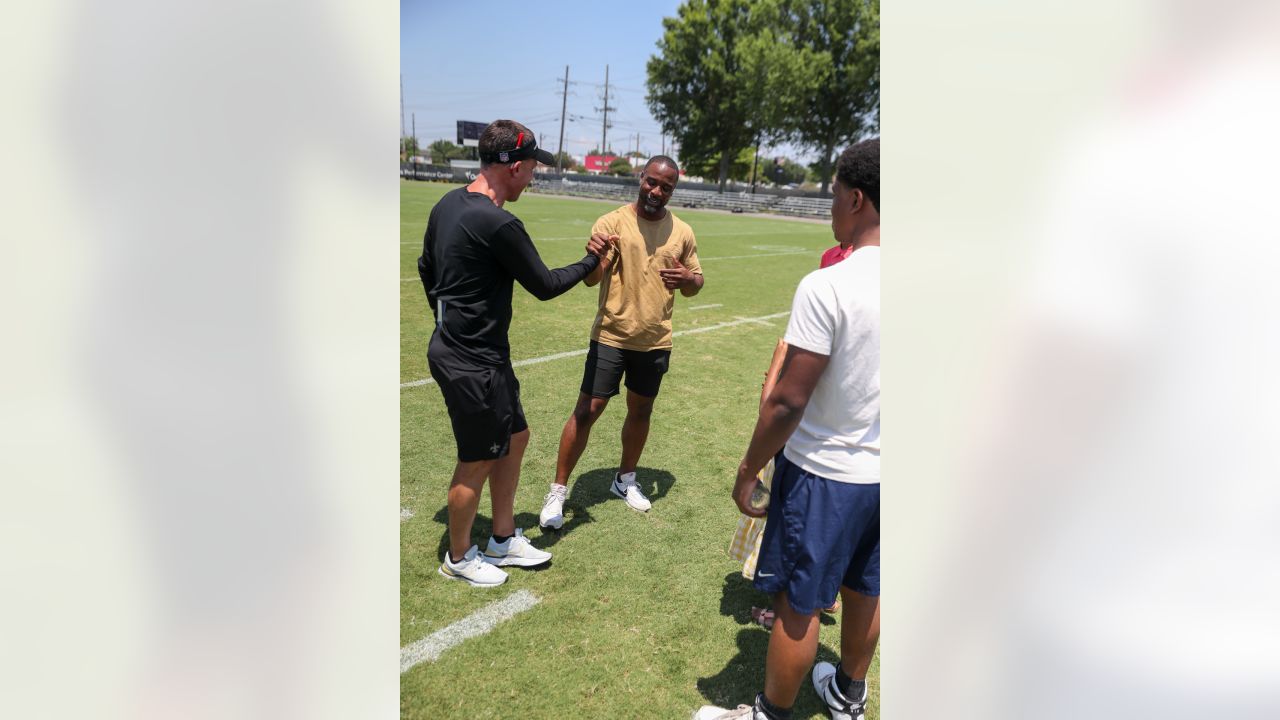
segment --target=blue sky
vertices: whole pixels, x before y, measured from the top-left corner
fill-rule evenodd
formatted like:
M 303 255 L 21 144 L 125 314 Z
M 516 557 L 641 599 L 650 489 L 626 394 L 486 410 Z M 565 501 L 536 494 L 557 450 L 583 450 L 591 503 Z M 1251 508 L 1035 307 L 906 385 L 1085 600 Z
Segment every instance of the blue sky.
M 664 17 L 675 16 L 680 1 L 618 2 L 611 0 L 552 2 L 541 5 L 503 0 L 480 2 L 441 2 L 437 0 L 401 0 L 400 40 L 406 134 L 412 133 L 411 118 L 416 116 L 416 134 L 423 146 L 438 138 L 456 141 L 456 120 L 490 121 L 503 117 L 521 121 L 539 134 L 539 143 L 554 153 L 557 149 L 560 127 L 562 81 L 568 64 L 570 82 L 567 113 L 574 120 L 565 122 L 565 150 L 578 157 L 600 144 L 605 68 L 609 65 L 610 113 L 609 143 L 615 151 L 634 147 L 638 133 L 641 152 L 651 155 L 662 151 L 660 128 L 645 104 L 646 61 L 656 53 Z

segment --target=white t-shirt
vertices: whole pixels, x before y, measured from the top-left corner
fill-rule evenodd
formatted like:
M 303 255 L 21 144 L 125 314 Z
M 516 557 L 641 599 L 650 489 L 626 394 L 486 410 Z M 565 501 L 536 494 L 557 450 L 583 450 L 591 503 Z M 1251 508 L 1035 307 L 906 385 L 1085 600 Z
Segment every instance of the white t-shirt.
M 880 247 L 868 246 L 855 250 L 845 261 L 805 276 L 797 290 L 784 340 L 790 345 L 827 356 L 831 359 L 814 390 L 799 425 L 785 446 L 786 458 L 808 472 L 835 481 L 873 485 L 880 482 Z

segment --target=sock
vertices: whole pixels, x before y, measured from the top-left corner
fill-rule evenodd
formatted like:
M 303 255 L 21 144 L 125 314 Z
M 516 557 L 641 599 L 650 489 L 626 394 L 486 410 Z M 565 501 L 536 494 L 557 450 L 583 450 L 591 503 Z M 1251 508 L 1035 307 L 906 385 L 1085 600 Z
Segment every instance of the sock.
M 454 558 L 451 551 L 447 553 L 449 559 L 452 564 L 456 565 L 462 563 L 462 558 Z
M 857 681 L 846 675 L 841 665 L 837 665 L 837 670 L 836 677 L 837 687 L 842 695 L 846 698 L 855 703 L 861 700 L 865 691 L 865 680 Z
M 771 720 L 790 720 L 791 716 L 791 708 L 781 708 L 774 705 L 766 699 L 763 692 L 757 695 L 755 706 L 767 716 Z
M 512 535 L 507 535 L 503 536 L 493 535 L 492 538 L 497 544 L 501 544 L 505 543 L 511 539 Z

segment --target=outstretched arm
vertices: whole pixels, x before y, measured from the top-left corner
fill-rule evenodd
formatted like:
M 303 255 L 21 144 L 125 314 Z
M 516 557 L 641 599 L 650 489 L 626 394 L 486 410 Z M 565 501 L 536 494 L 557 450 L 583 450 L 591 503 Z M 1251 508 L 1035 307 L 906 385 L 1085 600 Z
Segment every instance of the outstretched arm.
M 540 300 L 549 300 L 562 294 L 586 277 L 589 272 L 596 268 L 599 260 L 598 255 L 590 253 L 576 263 L 552 270 L 545 265 L 528 235 L 518 222 L 513 221 L 501 227 L 494 237 L 494 250 L 501 263 L 524 288 Z
M 614 234 L 607 235 L 600 232 L 594 232 L 589 240 L 587 248 L 590 253 L 593 244 L 604 243 L 604 252 L 599 257 L 599 265 L 587 275 L 583 282 L 588 286 L 596 286 L 610 270 L 611 266 L 616 262 L 617 244 L 620 239 L 618 235 Z

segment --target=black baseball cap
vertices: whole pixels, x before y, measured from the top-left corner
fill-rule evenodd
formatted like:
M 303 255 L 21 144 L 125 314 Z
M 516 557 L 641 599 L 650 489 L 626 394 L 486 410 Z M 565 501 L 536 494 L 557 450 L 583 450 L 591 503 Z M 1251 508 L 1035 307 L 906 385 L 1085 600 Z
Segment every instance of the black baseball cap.
M 511 149 L 500 150 L 490 153 L 481 153 L 480 158 L 483 162 L 507 164 L 521 159 L 534 158 L 542 164 L 552 166 L 556 164 L 556 158 L 547 151 L 539 148 L 532 132 L 518 132 L 515 147 Z

